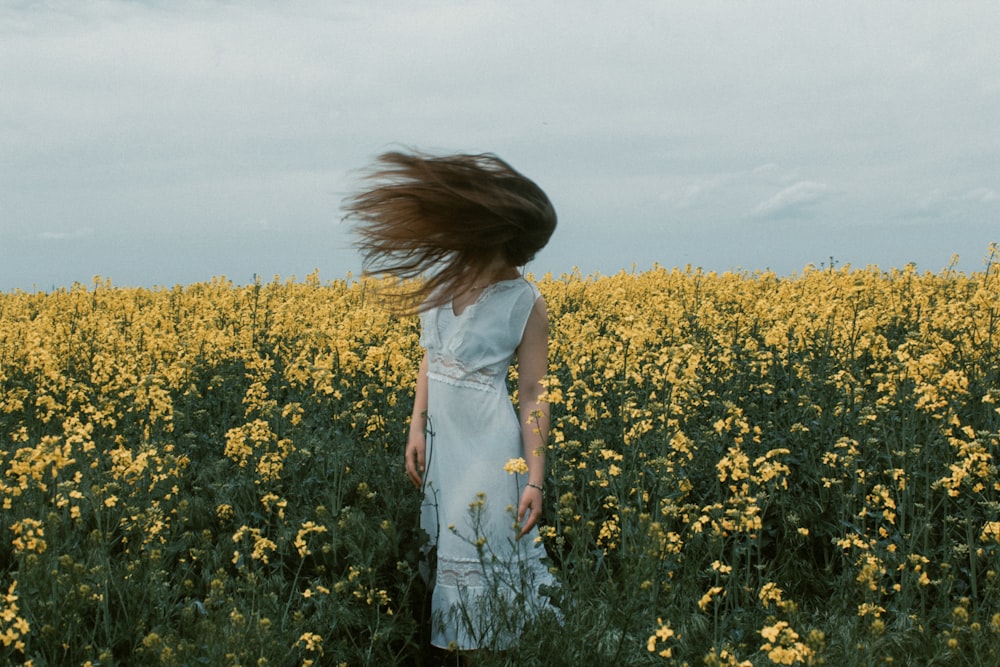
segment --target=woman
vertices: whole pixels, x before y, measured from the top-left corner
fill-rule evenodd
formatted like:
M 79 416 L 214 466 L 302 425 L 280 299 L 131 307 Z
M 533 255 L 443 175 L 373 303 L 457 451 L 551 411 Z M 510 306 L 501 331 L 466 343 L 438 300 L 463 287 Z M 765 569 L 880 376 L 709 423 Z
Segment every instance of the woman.
M 436 551 L 431 644 L 450 649 L 505 648 L 511 644 L 531 615 L 548 608 L 538 587 L 552 584 L 536 529 L 542 510 L 549 408 L 544 399 L 543 379 L 547 371 L 548 325 L 545 303 L 537 288 L 522 276 L 520 270 L 547 243 L 556 225 L 556 213 L 542 189 L 494 155 L 432 156 L 419 153 L 389 152 L 379 158 L 368 179 L 371 186 L 348 201 L 347 209 L 355 220 L 366 272 L 386 274 L 406 281 L 393 295 L 398 310 L 420 312 L 424 355 L 417 377 L 414 405 L 404 457 L 406 473 L 424 495 L 420 521 Z M 519 413 L 514 410 L 506 385 L 509 367 L 516 355 Z

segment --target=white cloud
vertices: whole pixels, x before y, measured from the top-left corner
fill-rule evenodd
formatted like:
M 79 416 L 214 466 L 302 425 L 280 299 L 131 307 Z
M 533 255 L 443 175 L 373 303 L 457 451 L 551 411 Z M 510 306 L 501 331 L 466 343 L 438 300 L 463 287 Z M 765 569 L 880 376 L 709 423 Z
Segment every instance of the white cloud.
M 751 215 L 756 218 L 771 218 L 786 217 L 801 214 L 806 209 L 816 206 L 831 195 L 835 191 L 828 184 L 812 181 L 799 181 L 790 186 L 783 189 L 757 205 L 752 211 Z
M 986 187 L 963 189 L 936 187 L 914 198 L 912 205 L 904 209 L 901 216 L 902 222 L 916 222 L 920 223 L 933 222 L 954 224 L 961 221 L 976 222 L 995 217 L 1000 199 L 996 190 Z

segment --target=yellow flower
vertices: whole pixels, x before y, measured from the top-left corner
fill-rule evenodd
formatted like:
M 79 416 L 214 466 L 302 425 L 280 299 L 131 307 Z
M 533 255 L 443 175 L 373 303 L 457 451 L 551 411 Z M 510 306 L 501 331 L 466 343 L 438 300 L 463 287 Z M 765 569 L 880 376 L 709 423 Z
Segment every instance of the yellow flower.
M 296 643 L 304 645 L 304 647 L 307 651 L 316 652 L 322 655 L 323 651 L 322 645 L 323 639 L 321 635 L 315 633 L 307 632 L 301 635 Z
M 782 602 L 783 591 L 777 585 L 772 582 L 769 582 L 760 589 L 758 596 L 765 608 L 768 608 L 772 602 L 780 606 Z
M 712 588 L 702 596 L 698 603 L 699 609 L 705 610 L 711 603 L 714 597 L 721 593 L 724 595 L 724 588 L 716 586 Z
M 769 642 L 776 642 L 782 631 L 788 626 L 787 622 L 779 621 L 774 625 L 763 628 L 759 633 Z
M 985 524 L 980 535 L 980 540 L 984 542 L 994 541 L 995 542 L 1000 543 L 1000 522 L 994 521 Z
M 505 471 L 511 474 L 524 474 L 528 472 L 528 466 L 526 462 L 523 458 L 519 457 L 510 459 L 504 466 Z
M 306 538 L 309 534 L 316 533 L 326 533 L 328 529 L 324 526 L 318 525 L 311 521 L 303 523 L 296 536 L 293 543 L 300 556 L 304 558 L 311 553 L 308 547 Z
M 716 559 L 711 565 L 712 570 L 720 573 L 721 574 L 730 574 L 732 571 L 732 566 L 727 565 Z
M 657 652 L 658 644 L 665 643 L 670 639 L 675 636 L 675 632 L 669 625 L 669 623 L 664 623 L 661 618 L 657 618 L 657 628 L 652 635 L 650 635 L 647 641 L 647 649 L 650 653 Z M 666 647 L 658 651 L 658 655 L 664 658 L 668 658 L 672 656 L 672 648 Z

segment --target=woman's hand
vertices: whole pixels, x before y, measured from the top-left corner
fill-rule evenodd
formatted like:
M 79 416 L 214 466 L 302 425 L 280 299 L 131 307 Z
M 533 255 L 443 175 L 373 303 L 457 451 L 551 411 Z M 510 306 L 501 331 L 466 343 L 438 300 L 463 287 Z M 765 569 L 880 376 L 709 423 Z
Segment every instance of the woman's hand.
M 543 499 L 541 490 L 532 486 L 526 486 L 521 495 L 520 503 L 518 508 L 517 521 L 521 528 L 518 538 L 519 539 L 525 535 L 537 524 L 542 512 L 542 503 Z
M 425 471 L 426 437 L 422 430 L 419 430 L 410 432 L 404 455 L 406 473 L 416 488 L 420 488 L 423 481 L 423 475 Z
M 425 470 L 427 413 L 427 379 L 428 357 L 425 353 L 417 373 L 414 402 L 408 434 L 408 439 L 404 454 L 404 458 L 406 474 L 418 489 L 422 486 Z

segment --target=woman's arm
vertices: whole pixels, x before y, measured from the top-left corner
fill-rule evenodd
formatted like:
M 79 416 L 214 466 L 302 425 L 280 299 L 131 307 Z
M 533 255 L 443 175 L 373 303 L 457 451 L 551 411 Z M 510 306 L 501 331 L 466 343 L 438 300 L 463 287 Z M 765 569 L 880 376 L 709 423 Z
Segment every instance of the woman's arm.
M 522 525 L 519 537 L 527 534 L 540 518 L 542 509 L 542 492 L 545 476 L 545 457 L 550 417 L 550 406 L 543 398 L 545 391 L 543 381 L 548 371 L 548 319 L 544 300 L 538 297 L 531 312 L 518 351 L 518 393 L 524 458 L 528 466 L 528 481 L 520 500 L 517 518 Z M 529 519 L 523 521 L 527 513 Z
M 427 408 L 427 375 L 428 363 L 427 354 L 425 353 L 418 371 L 416 383 L 414 401 L 407 443 L 404 456 L 406 473 L 417 488 L 421 486 L 425 469 Z

